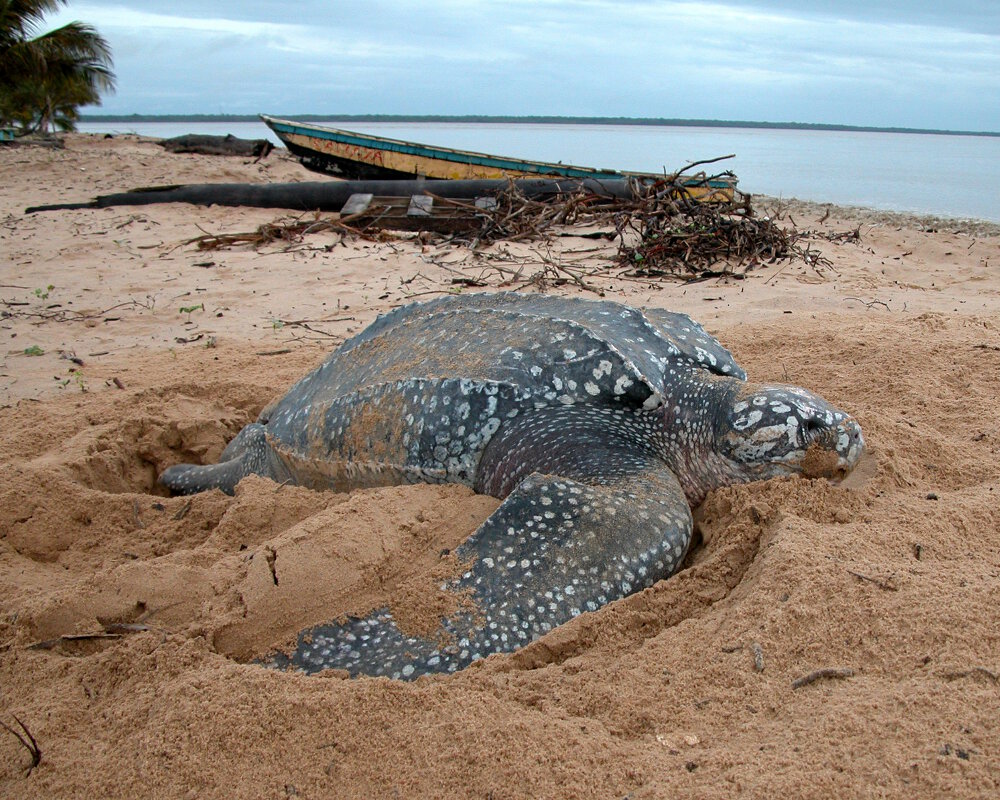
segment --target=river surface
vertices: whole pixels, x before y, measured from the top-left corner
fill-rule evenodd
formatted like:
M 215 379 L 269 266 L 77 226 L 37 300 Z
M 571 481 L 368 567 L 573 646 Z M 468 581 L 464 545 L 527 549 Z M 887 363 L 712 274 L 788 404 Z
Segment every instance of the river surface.
M 398 123 L 324 122 L 319 124 L 431 144 L 528 159 L 643 172 L 674 171 L 693 161 L 732 154 L 736 157 L 705 169 L 730 169 L 738 175 L 740 188 L 751 193 L 895 211 L 1000 221 L 1000 137 L 891 133 L 615 125 L 499 123 Z M 130 132 L 166 138 L 187 133 L 233 134 L 243 138 L 266 138 L 280 142 L 263 123 L 161 122 L 87 122 L 78 124 L 83 132 Z

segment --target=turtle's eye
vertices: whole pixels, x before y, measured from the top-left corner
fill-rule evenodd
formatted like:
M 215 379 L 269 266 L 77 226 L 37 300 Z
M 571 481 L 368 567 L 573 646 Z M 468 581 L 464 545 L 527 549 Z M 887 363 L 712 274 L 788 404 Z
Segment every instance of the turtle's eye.
M 825 427 L 823 421 L 814 416 L 809 416 L 804 419 L 800 426 L 800 432 L 804 445 L 808 445 Z

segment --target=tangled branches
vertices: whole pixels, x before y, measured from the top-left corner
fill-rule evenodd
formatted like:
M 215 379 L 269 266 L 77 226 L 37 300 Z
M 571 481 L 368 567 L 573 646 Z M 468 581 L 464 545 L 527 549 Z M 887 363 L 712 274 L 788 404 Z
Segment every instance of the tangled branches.
M 796 229 L 793 222 L 780 227 L 772 217 L 755 215 L 750 196 L 735 189 L 736 178 L 730 172 L 684 174 L 694 163 L 679 172 L 654 179 L 634 178 L 628 200 L 584 188 L 543 197 L 526 195 L 513 180 L 495 197 L 473 202 L 433 196 L 435 208 L 456 223 L 446 238 L 429 223 L 417 235 L 422 243 L 464 244 L 478 257 L 491 260 L 485 247 L 500 242 L 543 241 L 568 228 L 590 227 L 590 231 L 573 235 L 619 242 L 613 265 L 603 264 L 598 271 L 600 275 L 625 278 L 697 280 L 722 275 L 741 278 L 760 265 L 799 259 L 817 272 L 831 263 L 804 242 L 813 235 Z M 322 232 L 340 233 L 339 244 L 349 237 L 383 241 L 406 236 L 380 229 L 394 224 L 380 215 L 369 219 L 357 214 L 339 219 L 323 219 L 316 215 L 309 219 L 298 217 L 264 224 L 251 233 L 207 234 L 188 241 L 204 251 L 244 244 L 255 248 L 278 242 L 290 249 L 299 246 L 306 235 Z M 545 276 L 553 269 L 560 273 L 557 280 L 583 284 L 590 273 L 575 266 L 566 269 L 551 259 L 543 259 Z M 842 240 L 858 240 L 856 233 Z M 828 241 L 842 241 L 828 233 Z
M 804 235 L 793 228 L 781 228 L 770 219 L 755 217 L 749 195 L 736 192 L 732 198 L 711 202 L 699 202 L 688 193 L 678 194 L 675 183 L 657 183 L 635 186 L 636 202 L 617 217 L 616 230 L 620 240 L 618 259 L 630 276 L 641 277 L 679 276 L 688 278 L 706 274 L 729 274 L 740 276 L 762 264 L 798 257 L 812 266 L 818 266 L 822 260 L 819 253 L 797 243 Z
M 623 201 L 582 190 L 540 199 L 527 197 L 513 181 L 497 195 L 493 208 L 478 210 L 482 224 L 467 241 L 474 250 L 482 244 L 490 244 L 501 240 L 509 242 L 530 239 L 543 239 L 557 226 L 575 226 L 610 222 Z M 469 210 L 475 207 L 463 203 Z
M 468 240 L 472 248 L 502 240 L 545 239 L 558 226 L 592 226 L 607 230 L 591 236 L 619 240 L 617 261 L 626 277 L 645 278 L 675 277 L 685 279 L 727 274 L 740 277 L 761 264 L 797 258 L 815 268 L 828 264 L 817 251 L 799 243 L 807 235 L 792 228 L 779 227 L 772 219 L 755 216 L 750 196 L 735 190 L 735 177 L 730 173 L 686 175 L 682 172 L 654 180 L 633 180 L 631 201 L 611 198 L 583 190 L 546 199 L 529 199 L 512 183 L 496 197 L 496 206 L 484 214 L 481 228 Z
M 383 230 L 371 232 L 365 228 L 353 227 L 342 220 L 321 218 L 318 213 L 284 218 L 258 226 L 254 231 L 225 234 L 214 234 L 210 233 L 188 240 L 183 244 L 194 244 L 199 250 L 210 251 L 228 248 L 245 244 L 255 249 L 277 243 L 284 243 L 287 249 L 300 244 L 307 235 L 328 232 L 340 233 L 342 238 L 347 237 L 381 241 L 394 237 Z

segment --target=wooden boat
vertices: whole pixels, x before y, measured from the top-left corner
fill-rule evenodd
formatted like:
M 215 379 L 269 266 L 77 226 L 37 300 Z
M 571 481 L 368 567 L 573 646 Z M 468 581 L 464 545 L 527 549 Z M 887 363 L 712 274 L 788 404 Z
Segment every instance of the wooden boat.
M 653 181 L 664 176 L 655 174 L 600 169 L 555 163 L 533 161 L 429 145 L 271 117 L 261 114 L 261 119 L 309 169 L 342 178 L 367 180 L 428 178 L 433 179 L 502 179 L 510 177 L 552 177 L 591 178 L 601 180 L 630 178 Z M 693 176 L 683 182 L 693 198 L 705 201 L 732 201 L 735 192 L 736 177 L 727 177 L 705 180 Z

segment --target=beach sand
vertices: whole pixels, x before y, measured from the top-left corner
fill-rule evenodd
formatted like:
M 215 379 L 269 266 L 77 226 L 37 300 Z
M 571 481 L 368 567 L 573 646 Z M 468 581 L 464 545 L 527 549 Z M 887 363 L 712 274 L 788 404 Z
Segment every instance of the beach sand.
M 687 796 L 996 797 L 1000 788 L 1000 628 L 1000 240 L 995 226 L 787 203 L 780 209 L 804 229 L 861 232 L 860 244 L 813 241 L 831 264 L 775 263 L 739 279 L 683 284 L 592 278 L 609 299 L 688 312 L 732 350 L 754 380 L 802 384 L 857 415 L 870 449 L 845 485 L 790 478 L 718 490 L 699 509 L 701 535 L 680 573 L 639 594 L 578 618 L 516 654 L 492 657 L 456 675 L 404 682 L 280 673 L 245 663 L 310 624 L 387 604 L 401 614 L 433 616 L 441 558 L 493 511 L 497 501 L 454 486 L 407 486 L 333 495 L 247 478 L 232 498 L 218 492 L 170 499 L 156 484 L 157 472 L 177 461 L 213 461 L 236 432 L 341 341 L 396 305 L 449 291 L 453 277 L 493 276 L 490 264 L 515 264 L 532 273 L 552 254 L 594 265 L 613 251 L 584 238 L 498 245 L 478 263 L 467 250 L 412 241 L 367 242 L 316 233 L 297 244 L 204 252 L 185 242 L 207 233 L 248 231 L 281 215 L 273 210 L 163 205 L 23 214 L 28 205 L 87 200 L 98 194 L 163 183 L 316 180 L 282 151 L 260 161 L 165 153 L 149 139 L 71 135 L 64 150 L 0 148 L 0 338 L 0 723 L 29 729 L 42 753 L 38 767 L 15 737 L 0 729 L 0 795 L 7 797 L 257 798 L 261 797 L 648 798 Z M 819 669 L 838 671 L 798 686 Z M 588 295 L 569 284 L 550 291 Z

